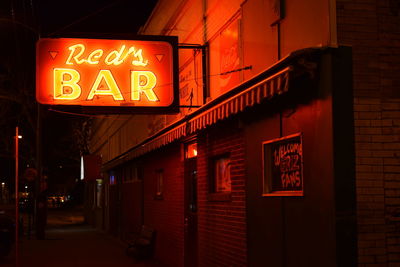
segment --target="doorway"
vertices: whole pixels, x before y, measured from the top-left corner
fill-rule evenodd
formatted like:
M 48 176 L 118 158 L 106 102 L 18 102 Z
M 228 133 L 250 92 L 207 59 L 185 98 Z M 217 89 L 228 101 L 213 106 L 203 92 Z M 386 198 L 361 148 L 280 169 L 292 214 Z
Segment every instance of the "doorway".
M 198 208 L 197 203 L 197 143 L 191 143 L 186 145 L 185 146 L 185 152 L 184 175 L 185 198 L 184 205 L 185 205 L 184 224 L 184 239 L 185 243 L 184 252 L 184 266 L 197 267 L 197 244 L 198 243 L 197 236 L 197 212 Z

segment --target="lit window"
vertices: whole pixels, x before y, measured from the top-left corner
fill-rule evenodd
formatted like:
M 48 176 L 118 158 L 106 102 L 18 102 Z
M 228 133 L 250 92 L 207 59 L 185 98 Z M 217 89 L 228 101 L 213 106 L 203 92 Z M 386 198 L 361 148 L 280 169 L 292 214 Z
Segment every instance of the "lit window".
M 186 145 L 185 158 L 188 159 L 197 157 L 197 143 L 191 143 Z
M 110 171 L 109 176 L 109 183 L 110 185 L 114 185 L 116 184 L 115 175 L 114 171 Z
M 80 162 L 81 164 L 80 169 L 81 167 L 80 174 L 80 180 L 84 180 L 84 160 L 82 155 L 81 158 L 81 162 Z
M 228 155 L 224 155 L 226 156 L 222 156 L 214 158 L 213 163 L 213 193 L 227 192 L 231 192 L 231 178 L 230 171 L 231 161 Z

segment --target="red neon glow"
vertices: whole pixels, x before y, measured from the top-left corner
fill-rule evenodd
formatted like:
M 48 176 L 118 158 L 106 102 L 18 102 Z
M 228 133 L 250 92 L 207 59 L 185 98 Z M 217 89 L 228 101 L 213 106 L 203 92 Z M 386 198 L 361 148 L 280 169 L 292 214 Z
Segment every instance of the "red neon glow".
M 59 105 L 107 106 L 163 107 L 169 107 L 174 102 L 173 85 L 173 50 L 171 44 L 163 41 L 115 40 L 85 39 L 69 39 L 65 38 L 55 39 L 44 38 L 38 41 L 37 48 L 36 99 L 40 104 Z

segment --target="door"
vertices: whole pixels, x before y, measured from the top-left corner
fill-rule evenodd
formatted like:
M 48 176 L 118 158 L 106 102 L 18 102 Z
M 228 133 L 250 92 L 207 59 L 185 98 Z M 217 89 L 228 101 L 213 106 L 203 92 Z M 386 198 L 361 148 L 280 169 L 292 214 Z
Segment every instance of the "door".
M 184 262 L 185 266 L 190 267 L 197 267 L 197 164 L 196 157 L 185 159 L 185 210 L 184 223 L 185 241 Z

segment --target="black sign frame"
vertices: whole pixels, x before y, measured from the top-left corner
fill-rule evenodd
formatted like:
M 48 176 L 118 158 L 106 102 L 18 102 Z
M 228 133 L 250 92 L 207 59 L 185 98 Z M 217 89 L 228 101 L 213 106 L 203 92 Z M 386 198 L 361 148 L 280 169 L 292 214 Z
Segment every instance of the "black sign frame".
M 263 196 L 304 196 L 303 157 L 303 148 L 302 133 L 297 133 L 292 135 L 266 141 L 262 143 L 263 180 Z
M 119 40 L 146 41 L 158 41 L 165 42 L 171 45 L 172 49 L 172 60 L 173 70 L 172 74 L 173 78 L 173 102 L 168 106 L 160 106 L 162 107 L 154 106 L 141 106 L 137 107 L 133 106 L 95 106 L 73 105 L 61 105 L 39 104 L 51 110 L 68 113 L 95 115 L 117 115 L 121 114 L 124 115 L 147 114 L 176 114 L 180 112 L 179 97 L 179 68 L 178 45 L 178 36 L 150 35 L 120 34 L 103 34 L 99 33 L 89 34 L 71 33 L 73 34 L 67 34 L 47 36 L 40 37 L 42 38 L 66 38 L 89 39 Z

